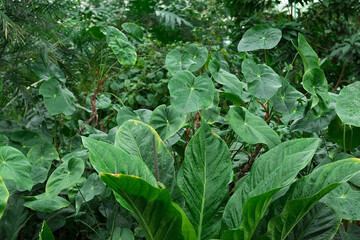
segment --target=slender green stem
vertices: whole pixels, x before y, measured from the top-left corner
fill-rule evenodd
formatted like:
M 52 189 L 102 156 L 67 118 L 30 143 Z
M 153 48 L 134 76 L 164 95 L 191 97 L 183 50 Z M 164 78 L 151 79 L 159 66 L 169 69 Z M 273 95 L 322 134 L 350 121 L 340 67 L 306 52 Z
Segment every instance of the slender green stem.
M 344 150 L 346 153 L 346 124 L 344 124 L 343 135 L 343 140 Z
M 295 55 L 291 64 L 293 66 L 294 63 L 298 54 L 297 52 L 296 55 Z M 285 77 L 286 79 L 288 75 L 291 70 L 292 69 L 289 69 L 286 74 Z

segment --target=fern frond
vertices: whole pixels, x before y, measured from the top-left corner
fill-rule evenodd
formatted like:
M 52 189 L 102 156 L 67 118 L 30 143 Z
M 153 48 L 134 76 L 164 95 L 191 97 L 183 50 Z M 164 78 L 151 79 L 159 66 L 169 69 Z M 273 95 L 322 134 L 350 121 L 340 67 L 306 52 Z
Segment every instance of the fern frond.
M 175 26 L 178 25 L 179 27 L 183 24 L 190 27 L 193 27 L 193 25 L 189 22 L 180 16 L 173 12 L 172 12 L 165 10 L 156 10 L 155 12 L 156 16 L 158 16 L 163 23 L 164 21 L 164 25 L 173 28 L 171 29 L 175 29 Z

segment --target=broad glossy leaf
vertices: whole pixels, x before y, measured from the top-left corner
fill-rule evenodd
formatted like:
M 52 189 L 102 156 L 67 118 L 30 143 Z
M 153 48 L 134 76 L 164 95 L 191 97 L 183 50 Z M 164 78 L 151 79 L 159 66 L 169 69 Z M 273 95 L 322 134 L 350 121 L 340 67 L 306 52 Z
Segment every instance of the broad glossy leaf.
M 336 213 L 322 203 L 317 203 L 297 224 L 290 233 L 286 239 L 291 240 L 309 240 L 307 239 L 316 240 L 331 240 L 338 230 L 339 226 L 341 222 L 341 218 L 335 214 Z
M 3 178 L 0 175 L 0 220 L 3 215 L 7 204 L 7 201 L 9 197 L 9 193 L 4 182 Z
M 41 166 L 47 168 L 49 168 L 53 160 L 59 160 L 59 156 L 58 153 L 53 145 L 49 143 L 41 143 L 43 144 L 38 144 L 33 146 L 29 151 L 27 154 L 27 157 L 30 162 L 32 166 Z
M 79 158 L 73 158 L 68 161 L 63 163 L 58 167 L 55 170 L 50 176 L 46 184 L 46 189 L 45 187 L 46 194 L 50 196 L 54 196 L 58 195 L 61 191 L 61 190 L 66 189 L 74 185 L 75 185 L 82 175 L 84 171 L 85 165 L 83 160 Z
M 352 225 L 348 226 L 346 230 L 345 230 L 343 225 L 341 225 L 339 230 L 340 230 L 341 239 L 344 240 L 353 240 L 358 238 L 359 235 L 360 237 L 360 227 L 354 224 L 350 224 Z
M 183 63 L 188 71 L 193 72 L 194 72 L 200 69 L 205 64 L 208 57 L 208 51 L 206 47 L 199 47 L 195 44 L 190 44 L 190 45 L 186 47 L 182 55 L 182 59 Z
M 17 237 L 19 233 L 19 230 L 23 228 L 26 220 L 28 216 L 28 210 L 23 206 L 24 202 L 24 200 L 15 195 L 13 195 L 9 197 L 6 209 L 4 214 L 0 220 L 0 238 L 5 240 L 12 239 L 18 239 Z
M 360 191 L 352 188 L 348 183 L 342 183 L 341 185 L 326 196 L 322 201 L 335 212 L 337 213 L 337 215 L 343 219 L 350 220 L 360 220 Z
M 305 38 L 302 34 L 299 33 L 298 38 L 298 46 L 296 46 L 294 45 L 297 50 L 303 61 L 305 73 L 308 69 L 313 68 L 319 68 L 319 59 L 316 53 L 315 52 L 307 42 Z
M 116 227 L 113 233 L 113 239 L 120 240 L 135 240 L 134 235 L 134 234 L 130 229 L 124 228 Z
M 328 127 L 328 136 L 329 140 L 333 141 L 338 144 L 341 148 L 352 151 L 355 148 L 360 145 L 360 128 L 349 125 L 344 125 L 341 121 L 341 120 L 337 115 L 330 123 Z
M 131 66 L 134 65 L 137 59 L 137 54 L 134 46 L 131 45 L 128 41 L 125 35 L 115 27 L 108 27 L 107 30 L 107 41 L 108 45 L 111 49 L 117 58 L 120 64 L 127 66 Z
M 338 186 L 343 182 L 347 182 L 351 177 L 360 172 L 360 160 L 354 158 L 352 159 L 347 159 L 324 165 L 316 169 L 311 173 L 292 184 L 286 195 L 276 200 L 273 205 L 276 210 L 276 212 L 280 214 L 271 218 L 268 224 L 268 230 L 267 234 L 262 236 L 260 239 L 277 239 L 284 240 L 295 226 L 319 200 Z
M 70 202 L 63 198 L 55 195 L 50 195 L 46 193 L 44 193 L 39 195 L 31 197 L 27 197 L 26 200 L 27 200 L 24 204 L 24 206 L 38 212 L 52 212 L 66 207 L 70 205 Z
M 330 96 L 328 92 L 328 85 L 324 72 L 319 68 L 311 68 L 306 71 L 303 77 L 302 81 L 304 89 L 313 95 L 314 99 L 311 108 L 312 108 L 317 105 L 321 108 L 321 112 L 324 112 L 328 107 L 330 103 Z
M 238 51 L 241 52 L 245 52 L 252 51 L 260 49 L 271 49 L 275 47 L 279 42 L 281 40 L 282 34 L 281 30 L 276 28 L 274 28 L 267 26 L 259 25 L 249 29 L 246 31 L 238 45 Z
M 261 209 L 266 209 L 272 196 L 276 193 L 277 190 L 291 183 L 297 175 L 299 171 L 305 167 L 311 160 L 314 155 L 320 140 L 311 138 L 307 139 L 301 139 L 291 140 L 280 144 L 256 159 L 248 176 L 235 192 L 227 204 L 225 210 L 223 217 L 223 229 L 234 229 L 239 228 L 243 221 L 248 221 L 247 226 L 254 225 L 247 230 L 247 234 L 251 233 L 259 222 L 263 214 L 254 214 Z M 256 208 L 246 209 L 247 215 L 243 214 L 246 203 L 249 198 L 253 198 L 246 206 L 259 206 Z M 263 197 L 258 197 L 263 194 Z M 264 204 L 258 204 L 262 202 Z
M 76 215 L 80 210 L 80 208 L 83 202 L 88 202 L 94 198 L 95 196 L 100 194 L 105 190 L 105 186 L 100 180 L 98 174 L 94 173 L 92 173 L 86 180 L 86 181 L 80 189 L 78 193 L 77 194 L 75 204 L 76 202 Z
M 66 88 L 61 85 L 59 81 L 54 78 L 51 78 L 43 83 L 39 89 L 39 93 L 43 96 L 46 109 L 48 110 L 51 115 L 54 115 L 65 112 L 71 108 L 75 99 L 74 95 Z
M 148 240 L 169 240 L 186 239 L 190 240 L 197 239 L 193 227 L 183 211 L 177 204 L 171 201 L 170 192 L 166 189 L 160 189 L 154 187 L 142 179 L 134 176 L 119 174 L 107 174 L 101 173 L 101 180 L 103 181 L 124 199 L 131 208 L 133 215 L 142 228 L 143 232 Z
M 229 150 L 226 144 L 220 137 L 215 134 L 207 124 L 203 124 L 188 144 L 185 151 L 185 159 L 179 171 L 177 179 L 177 183 L 185 199 L 185 211 L 196 230 L 197 234 L 197 239 L 203 239 L 218 238 L 220 233 L 221 223 L 220 219 L 227 201 L 229 193 L 228 189 L 228 185 L 232 180 L 232 163 L 231 165 Z
M 64 83 L 67 81 L 63 72 L 58 66 L 58 65 L 49 60 L 48 55 L 48 51 L 46 50 L 45 49 L 44 54 L 39 55 L 36 59 L 34 64 L 32 66 L 32 70 L 35 74 L 36 76 L 42 80 L 46 80 L 46 81 L 50 79 L 55 78 L 61 82 Z
M 230 109 L 227 115 L 230 125 L 235 132 L 241 139 L 250 144 L 263 143 L 267 144 L 271 149 L 282 142 L 276 132 L 271 128 L 269 126 L 264 120 L 256 116 L 251 113 L 245 108 L 236 106 L 231 108 Z
M 156 149 L 159 174 L 159 180 L 171 191 L 173 187 L 174 183 L 175 173 L 174 164 L 174 160 L 171 154 L 164 143 L 160 138 L 156 131 L 150 126 L 139 121 L 133 120 L 129 120 L 122 125 L 119 129 L 116 135 L 115 140 L 115 146 L 120 148 L 128 154 L 136 157 L 142 160 L 149 168 L 152 172 L 155 177 L 156 175 L 155 165 L 154 158 L 154 144 L 155 142 Z
M 256 64 L 252 59 L 247 59 L 242 62 L 242 71 L 246 80 L 248 84 L 248 89 L 251 94 L 260 99 L 269 100 L 273 96 L 274 96 L 278 89 L 282 86 L 280 76 L 275 72 L 268 66 L 264 64 Z
M 175 110 L 173 106 L 159 105 L 153 112 L 150 119 L 149 124 L 149 125 L 153 127 L 159 135 L 162 140 L 165 141 L 177 133 L 185 123 L 186 119 L 186 115 L 182 114 L 181 114 Z
M 170 93 L 170 98 L 171 104 L 175 109 L 181 113 L 187 113 L 192 112 L 203 109 L 207 107 L 212 103 L 215 90 L 214 91 L 214 86 L 210 78 L 205 75 L 203 75 L 196 77 L 188 71 L 182 71 L 175 74 L 173 78 L 170 79 L 168 86 Z
M 120 126 L 125 122 L 132 119 L 141 121 L 145 123 L 148 123 L 152 113 L 151 110 L 145 109 L 132 110 L 130 107 L 122 107 L 118 112 L 116 119 L 118 126 Z
M 93 139 L 89 138 L 82 137 L 83 144 L 89 151 L 89 156 L 90 162 L 94 168 L 98 173 L 102 172 L 113 173 L 120 173 L 138 176 L 145 180 L 153 186 L 157 186 L 157 182 L 154 176 L 144 162 L 140 159 L 138 157 L 127 154 L 124 150 L 104 142 L 97 141 Z
M 360 83 L 359 81 L 345 87 L 341 90 L 337 99 L 336 106 L 336 112 L 344 124 L 352 125 L 360 128 Z
M 209 64 L 209 69 L 215 81 L 225 86 L 225 91 L 228 92 L 232 93 L 240 97 L 243 89 L 242 83 L 240 81 L 236 76 L 222 69 L 221 66 L 220 62 L 216 60 L 211 60 Z
M 18 185 L 22 188 L 30 191 L 33 185 L 33 183 L 30 175 L 31 171 L 31 166 L 27 158 L 18 150 L 12 147 L 8 146 L 0 147 L 0 176 L 4 179 L 10 179 L 14 181 Z
M 126 22 L 121 25 L 124 30 L 132 37 L 138 41 L 140 42 L 144 42 L 142 40 L 144 34 L 143 31 L 137 24 L 129 22 Z
M 297 100 L 303 97 L 304 97 L 304 95 L 295 89 L 285 78 L 281 78 L 281 81 L 282 87 L 279 88 L 276 93 L 271 99 L 271 102 L 272 100 L 274 106 L 273 106 L 276 111 L 280 113 L 284 113 L 292 111 L 294 108 Z
M 39 133 L 31 131 L 23 130 L 19 130 L 21 131 L 15 131 L 11 134 L 10 138 L 12 147 L 15 147 L 26 155 L 30 148 L 38 144 L 50 143 L 42 137 Z
M 46 223 L 46 222 L 44 219 L 39 235 L 39 240 L 55 240 L 55 239 L 51 230 Z
M 180 51 L 176 49 L 172 49 L 167 55 L 165 61 L 165 65 L 168 71 L 173 75 L 178 72 L 186 69 L 185 68 L 183 65 L 182 59 L 182 55 Z

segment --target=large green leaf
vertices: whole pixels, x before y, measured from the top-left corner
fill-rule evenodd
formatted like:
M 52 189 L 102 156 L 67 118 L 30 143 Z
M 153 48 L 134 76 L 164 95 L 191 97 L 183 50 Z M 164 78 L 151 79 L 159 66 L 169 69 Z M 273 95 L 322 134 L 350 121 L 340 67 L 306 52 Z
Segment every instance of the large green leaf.
M 46 48 L 44 52 L 44 53 L 39 55 L 36 59 L 34 64 L 32 66 L 32 70 L 35 74 L 36 76 L 42 80 L 48 80 L 52 78 L 55 78 L 61 82 L 65 84 L 66 80 L 65 76 L 63 72 L 58 66 L 58 65 L 49 60 L 48 56 L 48 52 Z
M 297 175 L 299 171 L 307 165 L 311 160 L 316 150 L 319 143 L 318 139 L 309 138 L 311 139 L 298 139 L 289 141 L 282 143 L 255 160 L 249 175 L 239 187 L 227 203 L 223 217 L 223 223 L 224 229 L 237 229 L 243 223 L 242 228 L 246 231 L 246 236 L 250 237 L 263 215 L 273 195 L 281 188 L 291 183 Z M 250 208 L 245 210 L 245 205 Z
M 58 167 L 55 170 L 50 176 L 46 184 L 46 189 L 45 187 L 46 194 L 50 196 L 50 195 L 54 196 L 58 195 L 61 191 L 61 190 L 66 189 L 74 185 L 75 185 L 82 175 L 84 171 L 85 165 L 83 160 L 79 158 L 72 158 L 68 161 L 63 163 Z
M 120 148 L 130 155 L 135 156 L 141 159 L 149 168 L 156 177 L 155 156 L 158 165 L 159 181 L 163 183 L 168 189 L 172 190 L 174 183 L 175 173 L 174 164 L 174 160 L 170 152 L 168 151 L 166 146 L 157 133 L 152 127 L 139 121 L 133 120 L 129 120 L 122 125 L 119 129 L 116 135 L 115 140 L 115 146 Z M 156 155 L 153 154 L 156 150 Z
M 310 174 L 304 177 L 292 184 L 286 195 L 276 200 L 272 205 L 276 210 L 274 215 L 268 223 L 268 232 L 259 239 L 277 239 L 281 240 L 285 239 L 295 226 L 319 200 L 338 186 L 343 182 L 347 182 L 351 177 L 360 172 L 360 160 L 354 158 L 352 159 L 347 159 L 324 165 L 316 169 Z M 280 213 L 279 216 L 275 214 Z
M 336 212 L 338 216 L 344 219 L 349 220 L 360 220 L 360 191 L 353 189 L 348 183 L 344 183 L 327 195 L 322 201 L 335 212 Z
M 248 84 L 248 89 L 251 94 L 260 99 L 269 100 L 273 96 L 274 96 L 278 89 L 282 86 L 280 76 L 275 72 L 268 66 L 264 64 L 256 64 L 252 59 L 247 59 L 242 62 L 242 71 L 246 80 Z
M 319 68 L 311 68 L 306 71 L 303 77 L 303 86 L 305 90 L 313 95 L 313 99 L 311 108 L 312 108 L 317 105 L 320 107 L 322 113 L 326 110 L 330 103 L 330 96 L 328 92 L 328 85 L 324 72 Z
M 238 96 L 241 97 L 241 95 L 243 88 L 242 84 L 238 78 L 234 75 L 228 72 L 221 68 L 221 63 L 217 60 L 211 60 L 209 64 L 209 70 L 211 73 L 215 81 L 223 85 L 226 92 L 229 92 Z
M 171 198 L 168 190 L 156 188 L 151 185 L 142 179 L 134 176 L 119 174 L 111 174 L 101 173 L 101 180 L 104 182 L 123 198 L 130 207 L 133 215 L 142 228 L 144 234 L 147 240 L 169 240 L 186 239 L 191 240 L 196 239 L 195 230 L 186 216 L 186 215 L 177 204 L 171 201 Z
M 140 42 L 144 42 L 142 40 L 144 34 L 142 29 L 137 25 L 135 23 L 127 22 L 121 25 L 124 30 L 132 37 L 138 41 Z
M 0 147 L 0 176 L 4 179 L 10 179 L 14 181 L 18 185 L 22 188 L 30 191 L 33 185 L 33 183 L 30 175 L 31 171 L 31 166 L 27 158 L 18 150 L 12 147 L 8 146 Z
M 289 82 L 289 81 L 284 78 L 281 78 L 282 87 L 278 89 L 276 93 L 271 99 L 272 103 L 273 101 L 274 108 L 277 112 L 284 113 L 289 112 L 294 109 L 297 100 L 303 97 L 304 97 L 304 95 L 295 89 Z
M 41 166 L 46 168 L 50 167 L 52 161 L 55 160 L 59 160 L 59 156 L 58 153 L 53 145 L 49 143 L 41 143 L 43 144 L 38 144 L 33 146 L 29 151 L 27 154 L 27 157 L 30 162 L 33 166 Z
M 207 107 L 212 103 L 215 90 L 212 82 L 210 78 L 205 75 L 203 75 L 196 77 L 188 71 L 182 71 L 175 74 L 174 77 L 170 79 L 168 86 L 170 93 L 171 100 L 171 104 L 175 109 L 181 113 L 187 113 L 192 112 L 203 109 Z
M 138 176 L 145 180 L 153 186 L 157 186 L 157 182 L 156 179 L 144 162 L 140 159 L 138 157 L 127 154 L 124 150 L 104 142 L 97 141 L 93 139 L 89 138 L 82 137 L 83 144 L 89 151 L 89 158 L 92 165 L 97 172 L 115 173 L 119 173 Z
M 172 106 L 160 105 L 153 112 L 150 119 L 149 124 L 149 125 L 153 127 L 159 135 L 162 140 L 165 141 L 177 133 L 181 128 L 184 124 L 186 120 L 186 115 L 182 114 L 181 114 L 175 110 Z
M 7 201 L 9 197 L 9 193 L 4 182 L 3 178 L 0 175 L 0 220 L 3 215 L 7 204 Z
M 148 122 L 152 113 L 151 110 L 145 109 L 132 110 L 130 107 L 122 107 L 118 112 L 116 119 L 118 126 L 120 126 L 125 122 L 132 119 L 141 121 L 145 123 L 149 123 Z
M 131 45 L 128 41 L 127 37 L 120 31 L 117 28 L 113 27 L 108 27 L 106 32 L 107 34 L 107 43 L 115 55 L 120 64 L 127 66 L 131 66 L 134 65 L 137 59 L 137 54 L 134 46 Z
M 253 50 L 264 49 L 271 49 L 275 47 L 279 42 L 281 40 L 282 34 L 281 30 L 276 28 L 274 28 L 267 26 L 259 25 L 249 29 L 246 31 L 238 45 L 238 51 L 242 52 L 255 51 Z
M 331 240 L 338 230 L 339 226 L 341 222 L 341 218 L 335 214 L 336 213 L 322 203 L 317 203 L 298 223 L 290 233 L 286 239 L 291 240 Z
M 39 240 L 55 240 L 55 239 L 51 230 L 46 223 L 46 221 L 44 220 L 40 231 L 39 234 Z
M 105 185 L 101 182 L 97 173 L 92 173 L 86 180 L 86 181 L 80 189 L 78 193 L 77 194 L 75 203 L 76 205 L 76 215 L 80 210 L 81 206 L 84 202 L 88 202 L 94 198 L 95 196 L 100 194 L 104 191 L 105 187 Z
M 360 127 L 360 93 L 359 95 L 360 89 L 360 81 L 359 81 L 345 87 L 341 90 L 337 99 L 336 106 L 336 111 L 338 115 L 344 124 L 352 125 L 358 127 Z
M 344 125 L 341 120 L 337 115 L 330 123 L 328 127 L 328 136 L 329 140 L 333 141 L 339 145 L 342 148 L 346 150 L 351 151 L 360 145 L 360 128 L 349 125 Z
M 256 116 L 251 113 L 245 108 L 236 106 L 231 108 L 230 109 L 227 115 L 230 125 L 237 135 L 246 142 L 250 144 L 263 143 L 267 144 L 271 149 L 282 142 L 276 132 L 272 129 L 269 126 L 264 120 Z
M 27 154 L 30 149 L 34 146 L 38 144 L 42 144 L 49 143 L 47 140 L 42 137 L 39 133 L 31 131 L 23 130 L 19 130 L 21 131 L 13 131 L 10 137 L 11 142 L 11 146 L 15 147 L 19 150 L 25 154 Z
M 194 72 L 200 69 L 205 63 L 207 59 L 208 55 L 208 51 L 206 47 L 199 47 L 194 44 L 190 44 L 182 53 L 176 49 L 171 50 L 166 56 L 165 65 L 169 72 L 174 75 L 175 74 L 183 70 L 187 70 L 191 72 Z
M 63 198 L 55 195 L 50 195 L 46 193 L 42 193 L 42 194 L 35 196 L 28 197 L 24 198 L 27 200 L 24 204 L 24 206 L 38 212 L 52 212 L 66 207 L 70 205 L 70 202 Z
M 187 146 L 185 152 L 185 159 L 179 171 L 177 179 L 178 185 L 185 199 L 185 211 L 196 230 L 197 234 L 197 239 L 203 239 L 218 238 L 220 233 L 221 223 L 220 219 L 227 201 L 229 193 L 228 189 L 228 185 L 232 180 L 232 165 L 230 159 L 229 150 L 225 142 L 219 136 L 215 135 L 207 124 L 204 123 L 196 133 Z
M 297 50 L 303 61 L 304 66 L 304 70 L 306 71 L 311 68 L 319 68 L 319 59 L 316 53 L 307 42 L 305 38 L 302 34 L 299 33 L 298 38 L 298 46 L 296 46 L 294 45 Z
M 19 233 L 19 230 L 23 228 L 25 225 L 26 220 L 28 216 L 28 210 L 23 206 L 24 202 L 24 200 L 15 195 L 13 195 L 9 197 L 7 205 L 5 212 L 3 216 L 0 220 L 0 239 L 9 240 L 14 239 L 18 239 L 17 237 Z
M 57 114 L 66 112 L 68 110 L 73 107 L 73 103 L 75 99 L 74 95 L 66 88 L 61 85 L 59 81 L 54 78 L 51 78 L 43 83 L 39 89 L 39 93 L 43 96 L 46 109 L 48 110 L 51 115 L 55 115 Z

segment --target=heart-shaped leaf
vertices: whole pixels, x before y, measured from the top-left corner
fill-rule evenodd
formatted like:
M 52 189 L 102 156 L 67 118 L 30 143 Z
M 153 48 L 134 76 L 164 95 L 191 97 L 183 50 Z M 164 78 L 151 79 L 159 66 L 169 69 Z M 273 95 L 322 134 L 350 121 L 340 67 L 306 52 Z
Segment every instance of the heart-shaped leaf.
M 354 83 L 349 85 L 345 87 L 341 90 L 337 99 L 336 106 L 336 112 L 344 124 L 352 125 L 360 128 L 360 82 L 356 82 Z
M 136 24 L 135 23 L 127 22 L 128 23 L 123 23 L 121 26 L 129 35 L 135 39 L 140 42 L 144 42 L 142 40 L 144 34 L 142 29 Z
M 214 91 L 214 86 L 210 78 L 205 75 L 203 75 L 196 77 L 188 71 L 182 71 L 175 74 L 173 78 L 170 79 L 168 86 L 170 93 L 171 100 L 171 104 L 175 109 L 181 113 L 187 113 L 192 112 L 203 109 L 207 108 L 212 103 L 215 90 Z
M 241 52 L 245 52 L 257 50 L 262 49 L 271 49 L 275 47 L 279 42 L 281 40 L 282 34 L 281 30 L 276 28 L 274 28 L 267 26 L 259 25 L 249 29 L 246 31 L 238 45 L 238 51 Z

